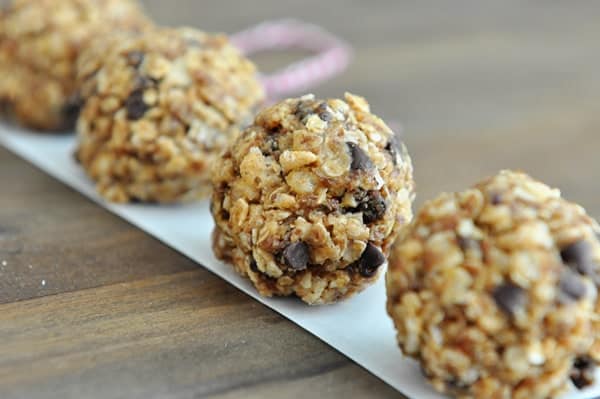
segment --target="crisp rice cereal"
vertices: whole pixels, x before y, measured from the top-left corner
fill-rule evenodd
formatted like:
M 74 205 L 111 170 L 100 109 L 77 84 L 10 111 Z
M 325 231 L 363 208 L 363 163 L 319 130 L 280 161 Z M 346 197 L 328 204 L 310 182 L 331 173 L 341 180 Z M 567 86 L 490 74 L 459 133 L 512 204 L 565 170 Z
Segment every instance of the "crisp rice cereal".
M 503 171 L 497 175 L 464 192 L 442 195 L 424 205 L 409 228 L 404 230 L 391 252 L 386 278 L 388 295 L 387 309 L 396 326 L 399 345 L 404 353 L 419 360 L 424 374 L 437 390 L 463 398 L 502 398 L 543 399 L 554 397 L 569 385 L 569 377 L 577 388 L 592 384 L 595 359 L 598 360 L 597 337 L 599 329 L 597 291 L 600 246 L 597 223 L 579 206 L 561 198 L 560 193 L 522 173 Z
M 308 95 L 298 99 L 288 99 L 262 111 L 256 118 L 254 124 L 245 130 L 214 168 L 211 208 L 216 224 L 213 234 L 213 247 L 217 257 L 232 263 L 236 271 L 249 278 L 262 295 L 296 295 L 309 304 L 321 304 L 339 301 L 363 289 L 377 279 L 386 255 L 399 229 L 410 221 L 414 187 L 411 161 L 404 146 L 382 120 L 370 113 L 369 106 L 363 98 L 347 94 L 344 101 L 337 99 L 322 101 Z
M 76 156 L 89 175 L 97 184 L 98 192 L 109 200 L 119 202 L 139 201 L 150 202 L 171 202 L 195 200 L 207 196 L 210 191 L 210 166 L 214 163 L 229 142 L 239 132 L 240 126 L 250 120 L 255 108 L 262 102 L 264 95 L 254 65 L 231 46 L 225 36 L 207 34 L 190 28 L 164 29 L 147 30 L 141 34 L 118 34 L 97 42 L 81 55 L 78 64 L 78 78 L 84 103 L 77 125 L 78 145 Z
M 29 127 L 41 130 L 66 130 L 74 127 L 80 105 L 75 83 L 75 63 L 80 51 L 88 46 L 91 41 L 110 32 L 122 30 L 137 31 L 151 25 L 134 0 L 15 0 L 0 15 L 0 106 L 2 113 Z

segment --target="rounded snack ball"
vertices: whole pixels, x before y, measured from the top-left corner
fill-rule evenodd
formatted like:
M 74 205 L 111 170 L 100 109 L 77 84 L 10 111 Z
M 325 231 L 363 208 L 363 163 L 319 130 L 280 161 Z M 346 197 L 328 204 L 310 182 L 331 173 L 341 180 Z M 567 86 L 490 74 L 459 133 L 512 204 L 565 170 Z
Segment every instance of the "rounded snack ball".
M 0 13 L 0 103 L 4 112 L 26 126 L 41 130 L 65 130 L 74 127 L 80 105 L 76 92 L 75 76 L 76 60 L 81 50 L 86 48 L 91 41 L 110 32 L 122 30 L 137 31 L 151 26 L 135 0 L 13 0 L 11 4 Z
M 397 339 L 403 352 L 419 360 L 424 374 L 437 390 L 464 398 L 550 398 L 569 386 L 569 376 L 577 387 L 588 385 L 593 373 L 592 346 L 596 329 L 592 327 L 592 319 L 598 319 L 595 311 L 600 245 L 597 238 L 598 226 L 581 207 L 562 199 L 558 190 L 552 189 L 522 173 L 503 171 L 497 175 L 464 192 L 442 195 L 424 205 L 409 228 L 404 231 L 391 251 L 386 279 L 388 300 L 387 309 L 397 329 Z
M 358 292 L 376 280 L 398 230 L 410 221 L 414 187 L 411 161 L 404 146 L 382 120 L 370 113 L 369 106 L 364 99 L 347 93 L 345 99 L 317 100 L 312 95 L 286 100 L 264 110 L 257 116 L 253 125 L 245 129 L 214 168 L 211 210 L 216 223 L 213 235 L 213 248 L 217 257 L 230 262 L 240 274 L 249 278 L 262 295 L 296 295 L 309 304 L 333 303 Z
M 254 65 L 240 54 L 223 35 L 211 35 L 189 28 L 149 30 L 137 35 L 120 34 L 97 43 L 80 56 L 78 71 L 82 97 L 84 104 L 77 124 L 78 142 L 76 157 L 97 185 L 98 191 L 108 200 L 119 202 L 139 201 L 164 203 L 194 200 L 208 195 L 210 191 L 210 174 L 209 165 L 213 164 L 228 143 L 239 131 L 241 125 L 249 121 L 254 110 L 263 100 L 264 95 Z

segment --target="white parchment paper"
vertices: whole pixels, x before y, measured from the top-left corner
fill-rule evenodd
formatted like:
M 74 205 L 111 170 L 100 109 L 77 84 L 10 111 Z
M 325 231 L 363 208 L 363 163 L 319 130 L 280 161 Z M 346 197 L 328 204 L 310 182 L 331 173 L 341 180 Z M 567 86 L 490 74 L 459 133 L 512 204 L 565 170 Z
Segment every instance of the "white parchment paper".
M 445 398 L 431 389 L 422 377 L 417 364 L 413 361 L 402 356 L 396 344 L 393 326 L 385 311 L 385 289 L 383 279 L 362 293 L 340 304 L 317 307 L 306 306 L 297 299 L 265 298 L 259 296 L 249 282 L 237 275 L 231 267 L 219 261 L 213 256 L 210 243 L 210 235 L 213 223 L 206 201 L 198 204 L 181 206 L 145 205 L 117 205 L 105 202 L 97 194 L 94 187 L 74 160 L 72 155 L 75 144 L 74 135 L 48 135 L 32 133 L 13 126 L 0 123 L 0 144 L 119 216 L 205 267 L 255 299 L 276 311 L 332 346 L 408 397 L 415 399 L 440 399 Z M 590 399 L 600 397 L 600 383 L 583 391 L 573 391 L 563 396 L 564 399 Z

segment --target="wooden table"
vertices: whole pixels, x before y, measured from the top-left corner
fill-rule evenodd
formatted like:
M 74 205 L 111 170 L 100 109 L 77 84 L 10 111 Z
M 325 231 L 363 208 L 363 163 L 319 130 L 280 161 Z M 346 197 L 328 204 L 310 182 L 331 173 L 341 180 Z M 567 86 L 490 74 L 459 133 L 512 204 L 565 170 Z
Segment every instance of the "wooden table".
M 217 277 L 0 148 L 0 398 L 305 398 L 386 398 L 399 396 L 394 390 L 316 338 L 241 293 Z M 401 120 L 416 168 L 420 204 L 440 191 L 460 189 L 502 168 L 522 168 L 548 183 L 562 188 L 565 196 L 584 205 L 593 216 L 600 217 L 600 73 L 600 2 L 526 2 L 516 1 L 488 2 L 312 1 L 274 0 L 244 3 L 231 0 L 165 2 L 147 1 L 148 11 L 160 22 L 173 25 L 182 24 L 232 32 L 264 19 L 291 15 L 323 25 L 356 45 L 356 60 L 346 74 L 314 91 L 321 96 L 340 96 L 346 89 L 367 96 L 375 112 L 390 120 Z M 292 55 L 267 55 L 256 59 L 267 70 L 292 59 Z

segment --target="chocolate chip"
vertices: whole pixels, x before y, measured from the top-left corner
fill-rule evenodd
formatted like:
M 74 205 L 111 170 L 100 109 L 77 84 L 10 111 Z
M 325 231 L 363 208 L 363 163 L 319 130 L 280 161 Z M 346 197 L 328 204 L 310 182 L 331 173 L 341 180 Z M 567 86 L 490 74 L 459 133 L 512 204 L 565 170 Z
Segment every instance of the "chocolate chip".
M 382 219 L 385 214 L 387 207 L 386 203 L 384 199 L 378 191 L 369 191 L 369 198 L 367 202 L 362 204 L 364 206 L 362 211 L 363 219 L 363 223 L 368 224 Z
M 230 218 L 230 214 L 227 210 L 223 209 L 222 208 L 220 215 L 221 213 L 221 218 L 224 220 L 229 220 Z
M 331 121 L 333 119 L 333 115 L 331 113 L 327 112 L 321 112 L 320 114 L 319 112 L 319 117 L 322 121 L 327 122 Z
M 350 165 L 351 170 L 365 170 L 373 168 L 374 164 L 365 151 L 360 148 L 357 144 L 350 142 L 346 142 L 348 147 L 352 158 L 351 167 Z
M 458 377 L 452 377 L 452 378 L 446 381 L 446 385 L 450 390 L 455 392 L 458 391 L 463 391 L 469 387 L 469 384 L 460 380 Z
M 587 293 L 586 285 L 582 280 L 579 275 L 572 271 L 566 268 L 561 274 L 559 282 L 560 294 L 560 298 L 561 302 L 567 303 L 573 301 L 577 301 L 585 297 Z
M 562 248 L 561 252 L 561 256 L 564 262 L 576 262 L 582 259 L 588 258 L 590 250 L 589 245 L 586 241 L 580 240 L 572 243 Z
M 254 258 L 252 258 L 249 266 L 252 271 L 256 273 L 260 273 L 260 270 L 259 270 L 256 262 Z
M 583 369 L 588 368 L 594 365 L 596 363 L 590 357 L 586 356 L 583 356 L 576 358 L 573 367 L 580 369 Z
M 137 51 L 132 51 L 127 54 L 127 60 L 129 65 L 135 68 L 139 68 L 139 67 L 142 63 L 144 60 L 145 55 L 142 51 L 138 51 L 136 50 Z
M 459 245 L 463 252 L 465 252 L 469 250 L 473 250 L 481 248 L 480 247 L 479 241 L 476 240 L 470 237 L 464 237 L 459 235 L 457 239 Z
M 568 245 L 561 250 L 560 254 L 563 262 L 571 267 L 578 272 L 584 275 L 591 276 L 595 275 L 595 266 L 592 257 L 592 250 L 590 244 L 584 240 L 580 240 Z
M 79 94 L 74 94 L 68 98 L 63 107 L 61 111 L 63 120 L 64 128 L 69 128 L 73 127 L 76 123 L 82 106 L 83 101 Z
M 326 102 L 322 102 L 317 109 L 318 114 L 320 119 L 325 122 L 329 122 L 333 119 L 333 115 L 329 110 L 328 106 Z
M 594 383 L 595 371 L 596 365 L 593 359 L 588 356 L 583 356 L 576 358 L 570 373 L 570 378 L 573 383 L 577 389 L 581 389 Z
M 309 115 L 313 114 L 314 112 L 313 107 L 311 102 L 305 101 L 299 101 L 294 112 L 297 118 L 302 121 Z
M 270 143 L 270 147 L 272 152 L 276 152 L 279 151 L 279 141 L 274 138 L 272 139 Z
M 378 268 L 385 263 L 385 257 L 378 247 L 368 242 L 366 247 L 358 261 L 353 265 L 363 277 L 367 277 L 368 278 L 374 276 L 376 273 Z
M 306 268 L 309 262 L 310 258 L 310 250 L 308 245 L 304 242 L 300 241 L 289 244 L 283 251 L 283 258 L 285 263 L 291 268 L 295 270 L 302 270 Z
M 354 213 L 361 212 L 363 219 L 363 223 L 369 224 L 379 220 L 384 216 L 387 209 L 387 205 L 385 200 L 378 191 L 372 191 L 367 192 L 363 191 L 358 192 L 355 197 L 358 202 L 358 206 L 351 208 L 345 208 L 345 211 Z
M 525 308 L 527 301 L 527 295 L 525 290 L 511 282 L 507 282 L 495 288 L 492 295 L 498 307 L 503 311 L 511 316 L 516 314 L 520 310 Z
M 150 88 L 156 86 L 159 81 L 156 79 L 149 77 L 140 75 L 135 78 L 135 86 L 133 86 L 137 89 L 143 89 Z
M 401 151 L 401 146 L 400 142 L 396 136 L 392 134 L 392 136 L 388 142 L 385 147 L 385 150 L 391 155 L 394 165 L 398 164 L 397 163 L 397 159 L 398 155 Z
M 492 193 L 490 199 L 492 205 L 498 205 L 502 203 L 502 195 L 499 193 Z
M 145 113 L 149 108 L 145 103 L 143 99 L 144 90 L 140 88 L 133 91 L 129 96 L 125 102 L 125 106 L 127 111 L 127 115 L 128 119 L 133 120 L 137 120 L 143 117 Z
M 265 157 L 270 156 L 279 152 L 279 145 L 276 134 L 277 130 L 272 131 L 268 131 L 265 139 L 264 144 L 261 148 L 261 151 Z

